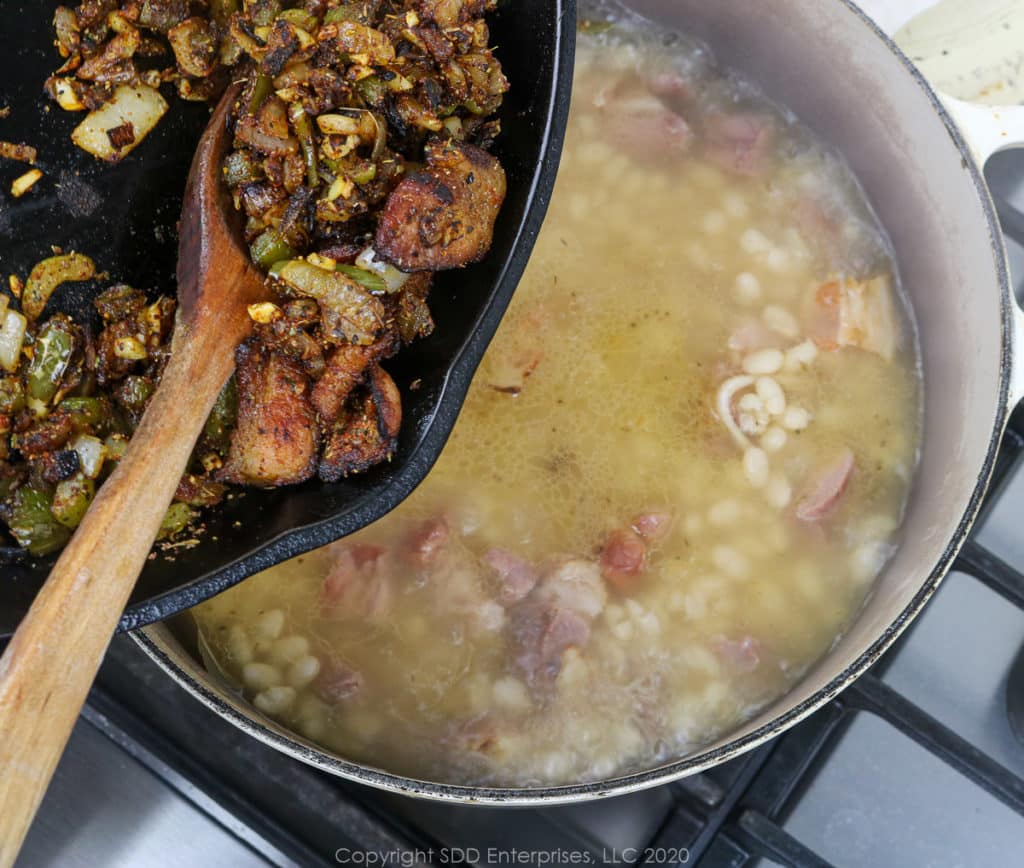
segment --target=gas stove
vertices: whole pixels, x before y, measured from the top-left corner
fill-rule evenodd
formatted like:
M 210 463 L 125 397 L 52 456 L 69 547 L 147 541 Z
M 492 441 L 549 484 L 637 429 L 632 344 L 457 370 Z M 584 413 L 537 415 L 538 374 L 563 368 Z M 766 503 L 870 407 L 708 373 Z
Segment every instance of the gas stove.
M 242 734 L 184 693 L 125 637 L 116 638 L 18 862 L 18 866 L 167 866 L 466 865 L 683 864 L 704 866 L 981 866 L 1009 864 L 1024 857 L 1024 533 L 1024 411 L 1016 412 L 1006 437 L 982 519 L 946 581 L 920 618 L 883 659 L 840 697 L 792 730 L 744 757 L 678 783 L 620 798 L 570 807 L 506 810 L 443 805 L 387 794 L 326 776 Z M 1019 297 L 1024 298 L 1024 152 L 998 154 L 987 167 L 1007 237 Z

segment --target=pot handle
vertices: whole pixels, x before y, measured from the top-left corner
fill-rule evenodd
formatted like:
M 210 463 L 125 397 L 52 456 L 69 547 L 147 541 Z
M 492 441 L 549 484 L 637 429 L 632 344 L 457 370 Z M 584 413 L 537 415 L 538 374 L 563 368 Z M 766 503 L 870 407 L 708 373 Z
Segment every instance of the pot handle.
M 983 167 L 991 156 L 1003 150 L 1024 147 L 1024 106 L 991 106 L 967 102 L 939 93 L 941 99 L 962 133 L 979 167 Z M 1024 311 L 1015 303 L 1012 307 L 1013 326 L 1010 387 L 1009 396 L 1011 409 L 1024 402 Z
M 992 106 L 960 100 L 937 90 L 938 95 L 961 132 L 978 166 L 983 168 L 988 159 L 997 152 L 1024 146 L 1024 105 Z M 934 4 L 937 0 L 855 0 L 861 8 L 881 30 L 891 37 L 910 19 Z M 1024 311 L 1014 303 L 1012 311 L 1011 377 L 1009 387 L 1010 409 L 1024 402 Z

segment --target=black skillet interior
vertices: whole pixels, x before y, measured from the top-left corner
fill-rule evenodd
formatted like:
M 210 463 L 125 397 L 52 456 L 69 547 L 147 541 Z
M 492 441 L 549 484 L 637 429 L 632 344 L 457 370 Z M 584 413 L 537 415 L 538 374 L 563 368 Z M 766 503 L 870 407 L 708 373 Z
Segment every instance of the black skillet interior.
M 120 627 L 128 630 L 176 613 L 269 566 L 343 536 L 391 510 L 423 479 L 442 447 L 458 414 L 466 388 L 522 274 L 544 215 L 554 181 L 568 109 L 575 37 L 575 0 L 502 0 L 491 21 L 492 38 L 512 87 L 502 109 L 503 133 L 495 150 L 509 174 L 509 193 L 496 229 L 493 255 L 471 269 L 439 276 L 430 300 L 438 326 L 433 335 L 405 350 L 388 367 L 402 391 L 405 416 L 397 456 L 390 464 L 338 484 L 311 483 L 287 489 L 245 492 L 208 514 L 199 545 L 152 558 L 141 576 Z M 17 25 L 0 29 L 0 107 L 9 106 L 10 116 L 0 120 L 0 139 L 36 145 L 45 178 L 20 200 L 10 198 L 10 182 L 27 167 L 7 162 L 0 164 L 0 277 L 13 273 L 23 276 L 56 245 L 89 254 L 112 278 L 158 293 L 173 294 L 177 243 L 176 224 L 192 152 L 209 115 L 209 107 L 175 100 L 157 130 L 117 167 L 102 164 L 70 144 L 69 133 L 82 118 L 51 105 L 42 92 L 42 82 L 60 62 L 53 45 L 51 18 L 55 4 L 4 3 L 5 20 Z M 54 559 L 25 560 L 0 533 L 0 637 L 13 632 Z M 64 310 L 77 318 L 94 316 L 90 299 L 108 283 L 65 284 L 53 296 L 48 311 Z M 500 252 L 516 246 L 515 254 L 504 264 Z

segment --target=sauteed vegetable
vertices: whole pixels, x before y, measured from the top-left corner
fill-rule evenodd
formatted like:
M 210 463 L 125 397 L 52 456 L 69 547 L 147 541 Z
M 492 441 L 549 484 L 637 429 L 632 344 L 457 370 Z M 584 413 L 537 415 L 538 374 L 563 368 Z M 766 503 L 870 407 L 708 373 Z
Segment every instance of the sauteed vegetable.
M 504 170 L 488 149 L 501 129 L 494 114 L 508 85 L 492 52 L 484 16 L 495 0 L 310 0 L 306 3 L 163 0 L 88 0 L 75 8 L 59 7 L 53 20 L 64 65 L 46 81 L 46 90 L 65 110 L 89 111 L 72 138 L 94 156 L 116 163 L 137 147 L 169 108 L 159 89 L 169 84 L 186 100 L 215 100 L 231 79 L 245 82 L 232 113 L 235 145 L 222 167 L 255 264 L 267 273 L 267 301 L 250 307 L 254 335 L 237 350 L 238 372 L 213 416 L 167 526 L 172 531 L 185 527 L 192 507 L 216 503 L 228 483 L 269 486 L 299 483 L 316 476 L 331 482 L 390 458 L 401 424 L 401 394 L 380 363 L 434 328 L 427 300 L 433 272 L 471 264 L 486 255 L 505 192 Z M 49 296 L 61 282 L 92 279 L 95 269 L 88 257 L 73 253 L 47 260 L 30 276 L 19 301 L 2 296 L 0 357 L 5 373 L 0 435 L 3 516 L 18 542 L 35 555 L 58 549 L 79 520 L 109 462 L 107 451 L 94 458 L 91 477 L 64 455 L 81 439 L 94 454 L 109 436 L 122 446 L 158 381 L 171 329 L 173 302 L 163 298 L 151 306 L 134 290 L 115 287 L 96 300 L 106 326 L 95 338 L 65 317 L 42 318 Z M 7 143 L 0 156 L 32 161 L 35 149 Z M 81 403 L 73 420 L 66 399 Z

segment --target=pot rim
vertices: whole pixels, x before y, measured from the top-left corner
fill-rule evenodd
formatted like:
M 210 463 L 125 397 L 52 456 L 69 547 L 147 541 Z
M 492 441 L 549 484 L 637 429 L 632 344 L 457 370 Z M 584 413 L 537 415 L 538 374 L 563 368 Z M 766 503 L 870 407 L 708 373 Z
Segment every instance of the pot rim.
M 247 734 L 299 760 L 349 780 L 391 792 L 443 802 L 496 806 L 552 806 L 628 794 L 696 774 L 746 753 L 785 732 L 829 702 L 867 670 L 888 650 L 923 608 L 951 568 L 976 519 L 994 467 L 997 452 L 1010 414 L 1009 389 L 1013 345 L 1012 297 L 1007 256 L 1002 233 L 990 191 L 964 137 L 933 88 L 892 39 L 851 0 L 838 0 L 886 45 L 917 83 L 941 120 L 963 158 L 984 210 L 999 282 L 1000 306 L 1000 352 L 998 405 L 986 454 L 969 500 L 949 544 L 915 596 L 882 633 L 852 664 L 835 676 L 824 687 L 754 731 L 714 749 L 702 751 L 655 768 L 588 783 L 531 788 L 478 787 L 437 783 L 403 776 L 341 758 L 328 752 L 264 717 L 255 708 L 246 714 L 190 675 L 169 653 L 155 631 L 160 625 L 148 626 L 130 634 L 143 651 L 194 697 Z

